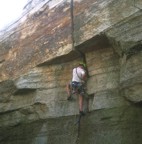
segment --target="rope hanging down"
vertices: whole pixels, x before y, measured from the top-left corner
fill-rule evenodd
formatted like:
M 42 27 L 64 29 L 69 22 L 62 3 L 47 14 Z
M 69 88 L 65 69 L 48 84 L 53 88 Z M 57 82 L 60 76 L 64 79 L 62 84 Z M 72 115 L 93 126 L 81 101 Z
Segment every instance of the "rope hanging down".
M 74 2 L 75 1 L 71 0 L 70 4 L 70 8 L 71 20 L 71 31 L 72 45 L 72 50 L 77 52 L 80 56 L 82 59 L 83 63 L 87 64 L 86 63 L 86 58 L 84 53 L 77 49 L 76 49 L 75 45 L 74 32 Z M 76 143 L 77 144 L 79 143 L 80 133 L 80 124 L 82 115 L 79 115 L 77 122 L 76 121 L 75 126 L 77 124 L 78 125 L 78 129 Z M 87 66 L 86 65 L 86 69 L 87 77 L 89 77 Z

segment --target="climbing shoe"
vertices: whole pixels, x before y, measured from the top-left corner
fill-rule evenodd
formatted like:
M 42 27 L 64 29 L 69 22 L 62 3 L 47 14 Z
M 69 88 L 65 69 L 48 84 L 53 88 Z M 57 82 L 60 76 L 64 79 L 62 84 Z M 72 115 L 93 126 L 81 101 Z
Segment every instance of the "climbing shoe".
M 68 100 L 72 100 L 72 97 L 70 96 L 66 99 Z
M 81 116 L 84 116 L 86 114 L 82 111 L 79 112 Z

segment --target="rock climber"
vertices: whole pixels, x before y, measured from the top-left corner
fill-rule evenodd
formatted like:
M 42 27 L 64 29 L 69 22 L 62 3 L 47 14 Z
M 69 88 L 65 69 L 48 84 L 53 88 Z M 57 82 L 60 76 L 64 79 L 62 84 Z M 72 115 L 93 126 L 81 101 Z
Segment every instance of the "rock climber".
M 85 92 L 85 86 L 87 79 L 85 68 L 87 66 L 83 63 L 79 63 L 79 65 L 77 67 L 73 69 L 72 76 L 72 80 L 71 82 L 67 84 L 67 88 L 68 98 L 66 99 L 70 100 L 71 98 L 71 94 L 75 94 L 79 95 L 79 111 L 80 115 L 85 115 L 85 113 L 83 111 L 83 103 Z

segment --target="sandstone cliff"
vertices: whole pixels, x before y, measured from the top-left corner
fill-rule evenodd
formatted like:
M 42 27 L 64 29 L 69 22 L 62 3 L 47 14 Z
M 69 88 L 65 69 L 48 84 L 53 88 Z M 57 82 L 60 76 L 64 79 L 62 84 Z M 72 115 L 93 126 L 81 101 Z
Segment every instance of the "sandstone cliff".
M 19 20 L 2 34 L 0 38 L 0 144 L 78 144 L 132 144 L 136 143 L 140 144 L 142 140 L 141 133 L 142 135 L 142 107 L 141 103 L 142 99 L 142 16 L 142 0 L 76 0 L 72 1 L 68 0 L 31 0 L 25 7 L 23 15 Z M 67 101 L 67 95 L 65 90 L 66 84 L 71 78 L 71 74 L 72 70 L 82 58 L 76 50 L 80 50 L 85 56 L 89 73 L 89 77 L 87 85 L 87 89 L 89 96 L 89 105 L 90 113 L 81 119 L 80 131 L 75 123 L 78 116 L 78 97 L 71 102 Z

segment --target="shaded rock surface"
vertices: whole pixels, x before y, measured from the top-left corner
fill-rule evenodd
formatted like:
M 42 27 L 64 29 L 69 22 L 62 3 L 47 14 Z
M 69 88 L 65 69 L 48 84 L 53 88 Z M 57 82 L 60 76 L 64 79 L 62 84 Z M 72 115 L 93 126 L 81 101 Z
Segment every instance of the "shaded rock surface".
M 74 0 L 73 15 L 73 20 L 71 16 L 71 1 L 67 0 L 46 0 L 42 1 L 32 0 L 24 7 L 23 17 L 14 25 L 1 36 L 0 41 L 0 144 L 53 144 L 57 143 L 68 144 L 115 144 L 128 144 L 141 143 L 142 127 L 141 129 L 142 119 L 141 113 L 142 109 L 142 45 L 141 41 L 142 33 L 142 0 L 109 0 L 105 1 L 101 0 L 91 0 L 87 1 L 83 0 Z M 76 124 L 78 117 L 78 97 L 74 96 L 72 101 L 67 101 L 66 85 L 71 79 L 72 69 L 83 59 L 76 50 L 83 52 L 85 56 L 89 74 L 87 85 L 87 92 L 89 95 L 89 107 L 90 113 L 88 113 L 81 119 L 80 128 Z

